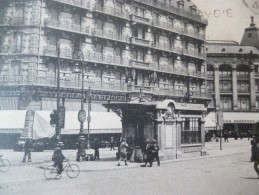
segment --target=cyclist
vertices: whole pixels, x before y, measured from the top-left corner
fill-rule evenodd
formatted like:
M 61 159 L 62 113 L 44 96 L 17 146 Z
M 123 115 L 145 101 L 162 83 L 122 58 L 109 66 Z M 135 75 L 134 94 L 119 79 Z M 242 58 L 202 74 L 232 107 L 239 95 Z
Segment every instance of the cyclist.
M 66 159 L 62 152 L 62 149 L 61 149 L 63 145 L 63 143 L 62 142 L 58 142 L 56 149 L 55 147 L 54 153 L 52 157 L 52 161 L 54 161 L 54 166 L 57 167 L 58 173 L 57 177 L 59 177 L 60 178 L 63 171 L 63 160 L 65 160 Z

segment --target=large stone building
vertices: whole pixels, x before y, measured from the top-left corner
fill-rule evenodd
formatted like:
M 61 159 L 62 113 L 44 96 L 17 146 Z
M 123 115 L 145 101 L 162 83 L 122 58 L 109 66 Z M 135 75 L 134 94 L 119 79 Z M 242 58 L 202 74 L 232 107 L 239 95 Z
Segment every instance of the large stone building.
M 208 92 L 213 96 L 210 106 L 223 111 L 223 115 L 224 125 L 223 129 L 229 131 L 230 135 L 246 136 L 249 131 L 256 131 L 255 127 L 256 127 L 255 123 L 259 121 L 259 58 L 259 30 L 254 23 L 252 16 L 250 27 L 245 29 L 240 45 L 239 43 L 231 41 L 208 41 L 207 48 L 207 76 L 208 80 L 207 82 Z
M 83 83 L 86 93 L 91 86 L 92 111 L 107 111 L 101 104 L 116 102 L 127 102 L 139 96 L 139 92 L 143 93 L 146 99 L 155 102 L 170 99 L 183 105 L 180 109 L 184 109 L 184 103 L 191 103 L 206 106 L 209 101 L 206 91 L 206 67 L 205 32 L 207 21 L 199 16 L 195 5 L 189 0 L 60 0 L 1 0 L 0 13 L 0 110 L 52 110 L 56 108 L 57 77 L 60 76 L 61 96 L 65 105 L 66 110 L 79 111 L 80 107 L 82 76 L 74 71 L 79 68 L 74 65 L 79 64 L 80 69 L 84 71 Z M 201 143 L 201 130 L 198 125 L 198 119 L 193 118 L 189 120 L 186 113 L 186 125 L 182 129 L 183 133 L 182 142 L 186 144 Z M 27 115 L 25 137 L 31 127 L 30 119 Z M 60 75 L 57 72 L 60 58 Z M 184 133 L 184 131 L 195 131 L 192 133 Z M 192 135 L 200 138 L 191 139 Z

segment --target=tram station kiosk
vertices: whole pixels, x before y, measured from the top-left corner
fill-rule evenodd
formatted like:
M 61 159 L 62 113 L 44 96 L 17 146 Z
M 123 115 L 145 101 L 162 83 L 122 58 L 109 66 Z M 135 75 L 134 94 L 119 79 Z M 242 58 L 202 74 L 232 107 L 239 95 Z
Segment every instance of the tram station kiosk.
M 205 130 L 204 128 L 206 108 L 203 104 L 183 103 L 176 102 L 170 99 L 159 102 L 143 102 L 135 101 L 120 103 L 114 103 L 102 104 L 106 107 L 117 113 L 122 119 L 122 137 L 126 138 L 127 142 L 132 148 L 137 147 L 144 151 L 145 149 L 145 139 L 156 139 L 160 147 L 159 155 L 162 160 L 181 158 L 184 153 L 189 153 L 193 152 L 197 155 L 206 155 L 205 144 Z

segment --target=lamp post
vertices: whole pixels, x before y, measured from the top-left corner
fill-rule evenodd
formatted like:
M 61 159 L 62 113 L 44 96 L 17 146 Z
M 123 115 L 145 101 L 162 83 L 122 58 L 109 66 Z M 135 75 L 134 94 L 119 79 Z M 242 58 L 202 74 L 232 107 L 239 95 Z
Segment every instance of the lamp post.
M 59 123 L 60 119 L 59 120 L 60 114 L 60 43 L 58 43 L 57 46 L 58 61 L 57 68 L 57 114 L 56 131 L 56 138 L 57 140 L 55 141 L 59 142 L 60 140 L 60 138 L 61 128 Z
M 91 89 L 89 85 L 89 89 L 88 102 L 88 115 L 87 120 L 88 124 L 87 139 L 87 149 L 90 149 L 90 140 L 89 137 L 90 139 L 89 134 L 90 126 L 91 118 L 90 114 L 91 104 Z
M 80 157 L 84 157 L 86 155 L 85 150 L 85 146 L 84 127 L 84 123 L 86 119 L 86 113 L 84 109 L 84 70 L 84 57 L 83 53 L 81 49 L 76 49 L 73 53 L 73 60 L 80 60 L 81 64 L 81 71 L 78 63 L 75 64 L 75 68 L 74 73 L 78 73 L 79 75 L 81 72 L 82 79 L 81 98 L 81 108 L 78 113 L 78 119 L 80 123 L 80 128 L 78 142 L 79 142 L 77 155 L 76 160 L 79 161 L 80 161 Z

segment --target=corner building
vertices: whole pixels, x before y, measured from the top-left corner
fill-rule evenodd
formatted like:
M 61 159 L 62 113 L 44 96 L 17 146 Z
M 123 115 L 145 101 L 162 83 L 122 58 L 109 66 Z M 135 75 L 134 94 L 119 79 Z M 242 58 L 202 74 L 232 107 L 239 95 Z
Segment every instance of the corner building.
M 205 32 L 207 21 L 199 16 L 196 6 L 189 0 L 71 0 L 5 0 L 1 1 L 0 18 L 0 110 L 52 110 L 56 108 L 57 74 L 58 54 L 56 46 L 60 45 L 60 74 L 61 96 L 65 104 L 66 111 L 72 110 L 76 111 L 80 110 L 81 89 L 82 85 L 82 77 L 74 72 L 76 62 L 84 67 L 84 83 L 85 93 L 91 86 L 92 96 L 92 111 L 107 111 L 101 104 L 116 102 L 127 102 L 139 96 L 140 90 L 147 99 L 153 102 L 171 99 L 175 102 L 207 105 L 209 101 L 206 91 L 206 66 L 205 43 Z M 82 51 L 83 59 L 77 59 L 73 57 L 76 50 Z M 28 117 L 25 129 L 29 129 L 31 124 Z M 197 131 L 198 126 L 193 125 L 193 130 Z M 201 143 L 201 138 L 197 142 Z M 188 131 L 191 129 L 182 129 Z
M 223 110 L 223 117 L 224 125 L 223 130 L 227 132 L 232 136 L 244 137 L 253 133 L 259 133 L 256 128 L 256 124 L 259 120 L 259 74 L 259 30 L 253 22 L 253 17 L 251 17 L 251 26 L 245 29 L 241 42 L 239 43 L 232 41 L 208 41 L 207 46 L 207 78 L 208 78 L 207 82 L 208 92 L 213 97 L 209 107 L 214 107 L 218 110 Z

